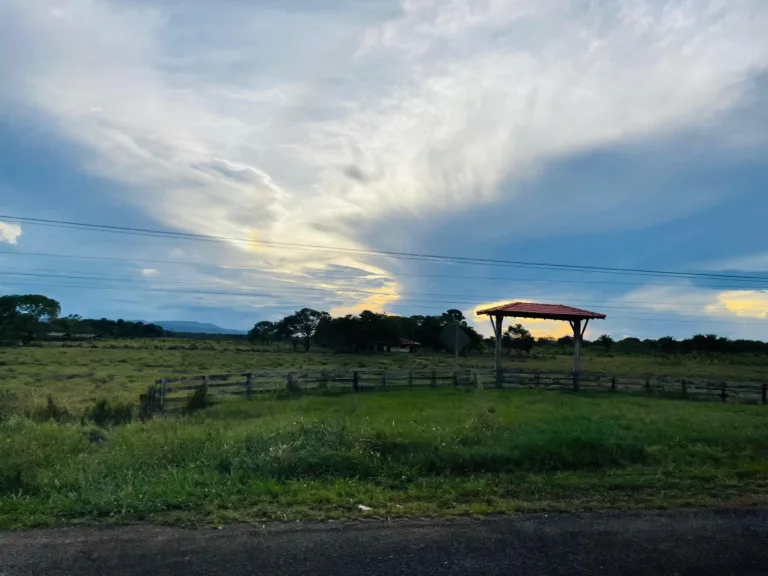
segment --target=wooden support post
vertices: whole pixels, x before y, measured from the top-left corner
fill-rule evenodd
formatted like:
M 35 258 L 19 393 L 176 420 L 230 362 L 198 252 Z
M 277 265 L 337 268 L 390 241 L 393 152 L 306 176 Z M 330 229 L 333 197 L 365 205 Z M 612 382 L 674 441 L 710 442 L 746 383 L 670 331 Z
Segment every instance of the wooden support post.
M 764 383 L 763 382 L 762 389 L 762 404 L 765 405 L 768 403 L 768 384 Z
M 453 370 L 452 375 L 452 382 L 453 386 L 458 386 L 458 375 L 457 370 Z
M 503 388 L 502 343 L 502 335 L 503 315 L 495 315 L 495 322 L 491 319 L 494 330 L 495 338 L 495 384 L 497 388 Z
M 687 395 L 687 383 L 686 379 L 682 379 L 681 383 L 682 393 L 685 398 Z
M 409 370 L 408 379 L 408 386 L 411 387 L 413 386 L 413 370 Z
M 247 376 L 246 384 L 246 388 L 245 390 L 247 399 L 252 399 L 253 391 L 253 373 L 249 372 Z
M 431 376 L 431 386 L 437 386 L 437 382 L 436 371 L 433 370 Z
M 616 377 L 612 377 L 611 384 L 611 390 L 612 392 L 616 392 Z
M 650 377 L 646 376 L 645 381 L 645 387 L 646 393 L 651 393 Z
M 580 380 L 581 358 L 581 341 L 582 337 L 581 320 L 576 320 L 570 323 L 573 329 L 574 339 L 573 347 L 574 345 L 573 370 L 572 374 L 573 380 L 573 391 L 580 391 Z
M 721 387 L 721 393 L 720 395 L 722 403 L 727 401 L 727 382 L 722 382 Z
M 383 388 L 387 386 L 387 372 L 385 369 L 382 374 L 381 384 Z
M 540 376 L 538 372 L 534 374 L 534 381 L 535 389 L 538 390 L 540 389 Z
M 353 374 L 352 383 L 354 393 L 359 391 L 359 372 L 354 370 Z
M 204 378 L 203 387 L 204 404 L 207 406 L 208 405 L 209 383 L 209 376 L 206 375 Z

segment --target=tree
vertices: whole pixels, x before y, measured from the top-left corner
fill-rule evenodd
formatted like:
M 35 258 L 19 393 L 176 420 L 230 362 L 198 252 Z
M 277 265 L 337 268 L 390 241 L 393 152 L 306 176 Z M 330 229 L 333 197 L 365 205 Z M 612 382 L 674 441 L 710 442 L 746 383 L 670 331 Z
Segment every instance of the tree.
M 83 325 L 86 324 L 81 316 L 77 315 L 70 315 L 65 317 L 61 317 L 49 322 L 50 327 L 52 332 L 62 332 L 67 340 L 80 331 L 83 331 Z
M 573 345 L 573 337 L 569 336 L 564 336 L 556 340 L 558 345 L 570 347 L 574 346 Z
M 446 324 L 466 324 L 466 319 L 464 315 L 460 310 L 456 309 L 449 309 L 442 315 L 446 320 Z
M 330 315 L 326 312 L 322 312 L 307 308 L 304 308 L 291 315 L 284 318 L 280 322 L 280 328 L 293 337 L 301 337 L 304 341 L 305 349 L 309 352 L 311 338 L 315 333 L 321 321 L 326 320 L 330 320 Z
M 20 341 L 25 345 L 33 341 L 42 328 L 42 324 L 56 319 L 60 313 L 61 309 L 59 302 L 43 295 L 10 295 L 0 297 L 0 340 L 9 343 Z
M 535 340 L 527 329 L 518 323 L 518 324 L 508 327 L 506 332 L 503 337 L 502 342 L 511 350 L 516 350 L 528 354 L 533 347 Z
M 277 323 L 269 321 L 260 321 L 254 325 L 254 327 L 248 333 L 248 338 L 249 342 L 254 343 L 260 342 L 262 344 L 267 344 L 277 335 Z
M 614 343 L 614 340 L 608 334 L 603 334 L 595 341 L 603 346 L 606 350 L 610 349 Z

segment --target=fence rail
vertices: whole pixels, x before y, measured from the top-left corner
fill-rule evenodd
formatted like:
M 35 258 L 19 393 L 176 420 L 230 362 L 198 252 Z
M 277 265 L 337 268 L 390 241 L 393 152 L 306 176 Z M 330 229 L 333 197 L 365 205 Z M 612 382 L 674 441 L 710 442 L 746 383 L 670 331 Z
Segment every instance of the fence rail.
M 182 408 L 194 392 L 202 393 L 205 399 L 223 397 L 245 397 L 249 399 L 255 395 L 269 392 L 332 389 L 350 389 L 355 391 L 396 387 L 425 387 L 468 386 L 477 388 L 498 387 L 495 370 L 489 369 L 463 369 L 457 370 L 436 369 L 432 370 L 298 370 L 289 372 L 263 371 L 158 379 L 141 398 L 142 409 L 148 412 L 164 411 Z M 767 404 L 768 384 L 755 382 L 731 382 L 643 376 L 639 377 L 618 377 L 604 374 L 584 373 L 575 380 L 572 374 L 530 371 L 505 370 L 499 380 L 503 389 L 520 388 L 547 390 L 575 389 L 589 391 L 642 391 L 648 394 L 667 395 L 688 398 L 758 404 Z

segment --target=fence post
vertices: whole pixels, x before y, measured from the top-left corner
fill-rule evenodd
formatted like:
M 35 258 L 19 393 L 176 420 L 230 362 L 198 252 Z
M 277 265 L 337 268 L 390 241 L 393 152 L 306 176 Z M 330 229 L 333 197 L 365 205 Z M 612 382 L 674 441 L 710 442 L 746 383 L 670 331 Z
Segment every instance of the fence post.
M 413 370 L 409 370 L 408 379 L 408 386 L 411 387 L 413 386 Z
M 382 378 L 381 381 L 382 387 L 386 387 L 387 385 L 387 373 L 386 369 L 385 369 L 382 374 Z
M 645 387 L 646 393 L 651 393 L 650 377 L 646 376 L 645 381 Z
M 616 392 L 616 377 L 614 376 L 611 381 L 611 390 L 612 392 Z
M 246 385 L 246 398 L 250 400 L 251 398 L 252 400 L 253 388 L 253 372 L 249 372 L 247 376 Z
M 207 374 L 206 376 L 204 376 L 203 387 L 204 401 L 206 406 L 208 404 L 209 386 L 209 377 Z
M 685 398 L 687 395 L 687 383 L 686 379 L 682 379 L 681 383 L 682 389 L 682 393 Z
M 764 405 L 768 403 L 768 384 L 764 383 L 763 382 L 762 389 L 762 404 Z
M 456 370 L 455 369 L 452 373 L 452 382 L 453 386 L 458 386 L 458 375 Z
M 433 370 L 431 376 L 431 386 L 437 386 L 437 381 L 436 372 L 437 371 Z
M 720 396 L 723 403 L 727 401 L 727 392 L 726 390 L 727 386 L 727 382 L 722 382 L 721 387 L 721 392 Z
M 286 390 L 289 392 L 295 392 L 297 387 L 295 382 L 294 373 L 291 372 L 287 374 L 286 386 Z
M 157 403 L 156 399 L 156 395 L 157 383 L 150 386 L 147 392 L 147 413 L 151 414 L 155 412 L 157 408 L 156 403 Z
M 577 392 L 580 390 L 580 375 L 579 373 L 574 371 L 572 375 L 572 382 L 573 390 Z
M 166 388 L 167 386 L 166 379 L 161 379 L 159 399 L 160 407 L 160 412 L 164 412 L 165 403 L 166 395 Z
M 352 381 L 353 389 L 354 393 L 359 391 L 359 374 L 358 370 L 353 372 L 353 377 Z

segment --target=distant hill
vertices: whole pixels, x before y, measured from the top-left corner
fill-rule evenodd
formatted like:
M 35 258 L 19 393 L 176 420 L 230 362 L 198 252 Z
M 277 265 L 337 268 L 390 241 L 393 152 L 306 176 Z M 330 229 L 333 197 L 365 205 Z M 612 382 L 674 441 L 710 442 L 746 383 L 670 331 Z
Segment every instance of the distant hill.
M 165 330 L 174 332 L 187 333 L 218 334 L 241 335 L 247 334 L 246 331 L 223 328 L 211 323 L 205 323 L 190 321 L 153 321 L 152 323 L 160 326 Z

